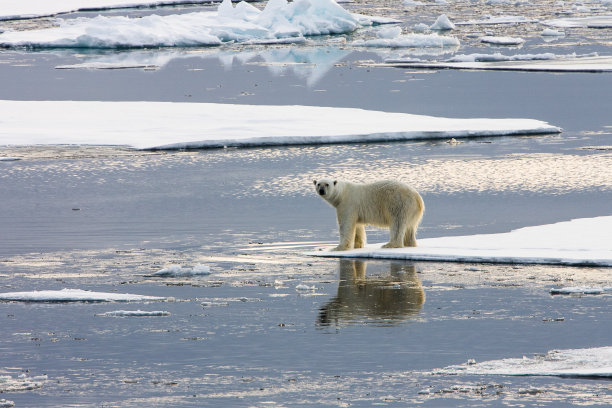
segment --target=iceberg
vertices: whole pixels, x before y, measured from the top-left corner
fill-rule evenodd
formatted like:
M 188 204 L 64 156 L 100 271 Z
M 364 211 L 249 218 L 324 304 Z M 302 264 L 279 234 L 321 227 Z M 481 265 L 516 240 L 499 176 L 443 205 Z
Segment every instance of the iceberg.
M 97 292 L 78 289 L 64 289 L 60 290 L 49 290 L 18 292 L 10 292 L 0 293 L 0 301 L 42 302 L 122 302 L 145 301 L 165 301 L 169 298 L 161 297 L 131 294 Z
M 307 253 L 314 256 L 388 259 L 480 263 L 544 264 L 561 265 L 612 267 L 612 215 L 592 218 L 585 218 L 545 225 L 522 228 L 505 233 L 418 239 L 418 247 L 411 247 L 388 249 L 381 248 L 382 244 L 369 245 L 365 248 L 345 251 L 319 251 Z
M 57 144 L 80 145 L 126 145 L 139 149 L 163 149 L 210 148 L 365 142 L 377 142 L 422 139 L 444 139 L 464 137 L 498 136 L 559 133 L 561 129 L 542 121 L 531 119 L 490 119 L 486 118 L 460 119 L 374 111 L 352 108 L 338 108 L 307 106 L 244 105 L 203 103 L 59 101 L 0 101 L 0 110 L 3 114 L 0 130 L 0 139 L 4 145 L 44 145 Z
M 164 15 L 152 15 L 141 17 L 113 16 L 98 16 L 93 18 L 57 19 L 57 27 L 20 31 L 6 31 L 0 34 L 0 46 L 8 47 L 57 48 L 126 48 L 216 46 L 226 43 L 265 44 L 303 42 L 305 37 L 311 36 L 350 33 L 361 27 L 398 21 L 350 13 L 333 0 L 296 0 L 290 3 L 285 0 L 269 0 L 264 9 L 260 10 L 244 1 L 233 6 L 230 0 L 225 0 L 218 7 L 217 11 Z
M 479 363 L 471 361 L 465 364 L 447 367 L 443 369 L 434 371 L 436 374 L 459 375 L 457 374 L 484 375 L 527 376 L 588 377 L 597 377 L 608 378 L 612 377 L 612 346 L 581 349 L 553 350 L 543 355 L 537 355 L 533 357 L 511 358 L 481 362 Z

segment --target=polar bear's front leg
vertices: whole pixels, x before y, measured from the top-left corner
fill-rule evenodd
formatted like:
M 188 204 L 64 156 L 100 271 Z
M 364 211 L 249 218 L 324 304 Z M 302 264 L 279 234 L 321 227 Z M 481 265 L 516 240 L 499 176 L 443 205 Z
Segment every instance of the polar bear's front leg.
M 340 242 L 338 246 L 333 251 L 339 251 L 353 249 L 354 245 L 357 225 L 356 219 L 352 217 L 351 218 L 345 217 L 343 218 L 339 212 L 338 214 L 339 232 L 340 238 Z

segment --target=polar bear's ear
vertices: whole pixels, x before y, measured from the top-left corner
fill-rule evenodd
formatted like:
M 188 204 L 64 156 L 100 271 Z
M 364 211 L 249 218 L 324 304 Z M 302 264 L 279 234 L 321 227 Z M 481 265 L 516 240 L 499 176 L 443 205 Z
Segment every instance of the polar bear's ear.
M 314 185 L 318 184 L 317 183 L 317 180 L 313 180 Z
M 334 186 L 337 184 L 337 180 L 334 180 L 334 184 L 333 182 Z

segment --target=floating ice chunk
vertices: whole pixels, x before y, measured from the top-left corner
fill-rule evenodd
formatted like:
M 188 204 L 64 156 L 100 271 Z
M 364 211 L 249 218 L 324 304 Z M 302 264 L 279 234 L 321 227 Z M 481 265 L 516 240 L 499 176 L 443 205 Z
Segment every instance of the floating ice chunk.
M 383 38 L 390 39 L 395 38 L 401 35 L 402 31 L 401 27 L 397 26 L 390 26 L 392 27 L 388 27 L 382 28 L 377 31 L 377 35 L 379 38 Z
M 525 40 L 521 38 L 513 37 L 486 36 L 480 38 L 481 42 L 490 44 L 499 45 L 519 45 L 525 42 Z
M 170 312 L 166 311 L 154 311 L 132 310 L 119 310 L 115 311 L 111 311 L 99 314 L 96 316 L 109 317 L 151 317 L 166 316 L 170 316 Z
M 0 408 L 11 408 L 15 406 L 15 405 L 14 401 L 12 401 L 5 399 L 0 399 Z
M 612 377 L 612 347 L 596 347 L 598 348 L 558 350 L 550 351 L 544 355 L 537 355 L 533 357 L 512 358 L 448 367 L 434 372 L 437 374 L 446 374 L 455 375 L 459 374 L 480 375 L 534 376 L 586 377 L 600 377 L 607 378 Z
M 17 161 L 21 160 L 20 158 L 14 157 L 0 157 L 0 162 L 4 162 Z
M 405 35 L 401 35 L 394 38 L 382 38 L 367 40 L 360 40 L 354 41 L 351 45 L 355 46 L 372 47 L 408 48 L 429 48 L 448 47 L 459 46 L 459 41 L 457 38 L 448 36 L 443 36 L 436 34 L 407 34 Z
M 422 33 L 428 30 L 429 30 L 429 26 L 423 23 L 417 23 L 413 28 L 414 31 L 418 33 Z
M 433 25 L 430 26 L 430 29 L 435 30 L 453 30 L 457 27 L 453 24 L 445 14 L 441 14 L 436 20 Z
M 299 284 L 296 286 L 296 290 L 299 291 L 311 291 L 316 290 L 316 286 L 309 286 L 305 284 Z
M 207 275 L 211 274 L 209 265 L 197 264 L 193 268 L 189 269 L 184 269 L 179 265 L 174 265 L 160 270 L 148 276 L 165 277 L 182 277 L 203 275 Z
M 389 249 L 381 248 L 382 244 L 370 245 L 365 248 L 346 251 L 319 251 L 308 254 L 315 256 L 338 257 L 349 257 L 391 259 L 488 263 L 540 264 L 569 265 L 586 265 L 612 267 L 612 248 L 609 243 L 612 242 L 612 215 L 601 217 L 577 219 L 546 225 L 522 228 L 506 233 L 420 239 L 418 247 Z
M 61 290 L 49 290 L 22 292 L 10 292 L 0 293 L 0 301 L 44 302 L 121 302 L 144 301 L 162 301 L 169 298 L 131 294 L 110 293 L 89 291 L 78 289 L 63 289 Z
M 403 0 L 403 5 L 409 7 L 418 6 L 422 6 L 427 4 L 417 0 Z
M 564 294 L 562 295 L 581 294 L 588 294 L 595 295 L 602 294 L 606 292 L 612 292 L 612 287 L 589 287 L 582 286 L 578 287 L 570 287 L 554 288 L 549 291 L 553 295 L 559 295 Z
M 565 34 L 564 32 L 548 28 L 547 28 L 543 30 L 540 35 L 543 36 L 565 36 Z

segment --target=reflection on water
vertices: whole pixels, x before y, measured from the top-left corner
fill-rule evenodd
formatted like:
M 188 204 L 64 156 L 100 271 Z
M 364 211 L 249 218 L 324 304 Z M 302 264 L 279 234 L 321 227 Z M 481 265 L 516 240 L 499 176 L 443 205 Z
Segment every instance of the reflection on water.
M 129 50 L 120 52 L 76 53 L 69 51 L 58 51 L 54 53 L 67 57 L 75 57 L 82 62 L 56 66 L 56 69 L 140 69 L 151 70 L 160 69 L 173 61 L 190 58 L 211 59 L 217 59 L 226 69 L 230 69 L 235 63 L 261 65 L 266 67 L 274 76 L 280 76 L 291 72 L 298 77 L 306 81 L 308 86 L 312 86 L 325 76 L 330 69 L 353 51 L 336 46 L 308 46 L 304 47 L 288 46 L 265 47 L 255 46 L 250 47 L 214 49 L 208 48 L 180 49 Z
M 418 316 L 425 301 L 425 294 L 417 275 L 415 266 L 403 263 L 390 263 L 390 273 L 386 276 L 366 276 L 366 268 L 367 262 L 355 260 L 339 260 L 339 282 L 337 295 L 321 308 L 318 319 L 319 325 L 338 325 L 355 323 L 372 322 L 378 324 L 392 325 Z

